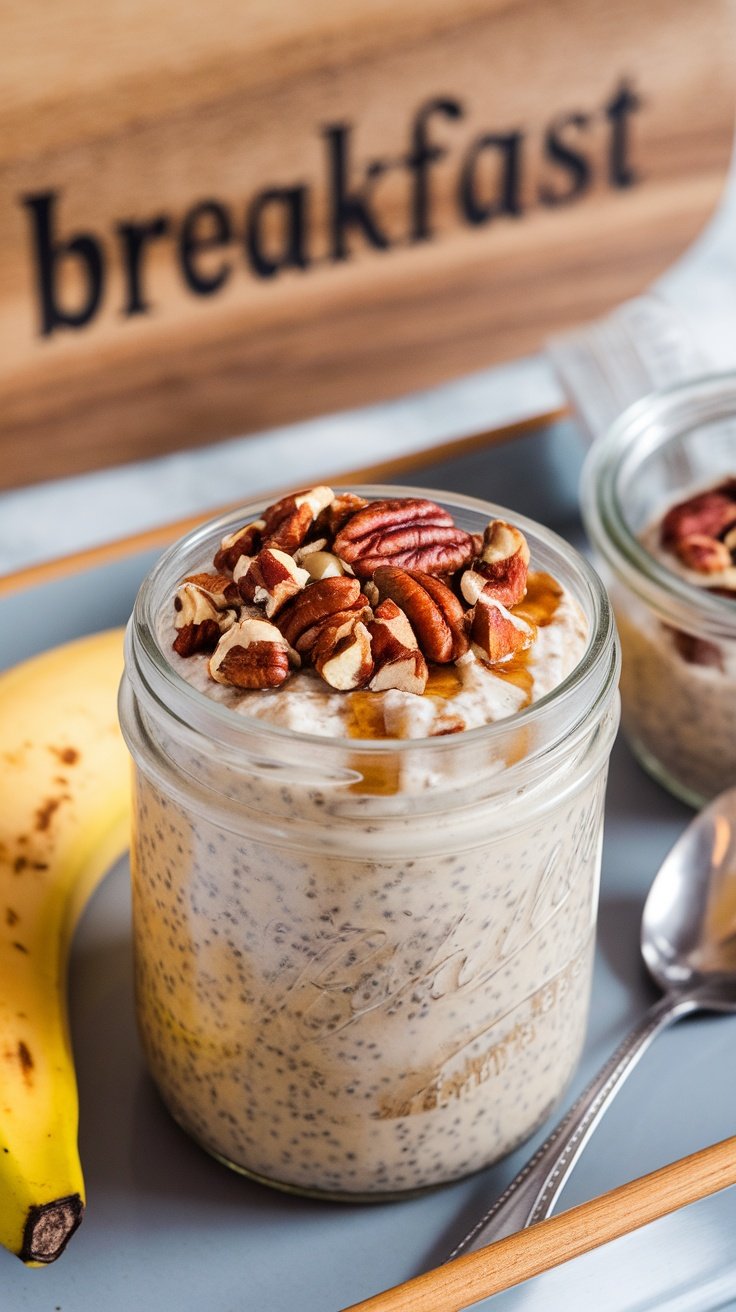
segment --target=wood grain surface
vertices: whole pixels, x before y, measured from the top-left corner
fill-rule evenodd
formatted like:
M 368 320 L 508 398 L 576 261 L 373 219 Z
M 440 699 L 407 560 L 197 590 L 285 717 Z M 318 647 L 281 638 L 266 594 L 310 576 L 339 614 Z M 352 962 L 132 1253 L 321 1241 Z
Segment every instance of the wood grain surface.
M 597 314 L 647 285 L 689 245 L 715 208 L 728 167 L 734 106 L 734 0 L 471 0 L 316 0 L 211 1 L 204 11 L 190 0 L 67 0 L 63 6 L 30 0 L 4 13 L 0 155 L 0 488 L 115 463 L 402 393 L 539 347 L 550 332 Z
M 720 1190 L 736 1184 L 736 1136 L 681 1159 L 559 1215 L 360 1302 L 342 1312 L 462 1312 L 482 1300 L 547 1271 Z

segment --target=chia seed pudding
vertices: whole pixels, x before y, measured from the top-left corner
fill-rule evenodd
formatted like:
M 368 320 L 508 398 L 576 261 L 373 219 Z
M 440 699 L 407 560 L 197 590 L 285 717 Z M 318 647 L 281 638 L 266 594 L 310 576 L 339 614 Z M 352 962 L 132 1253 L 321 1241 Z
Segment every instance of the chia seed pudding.
M 185 577 L 202 574 L 220 544 L 261 507 L 205 526 L 170 550 L 143 584 L 129 630 L 120 718 L 136 764 L 133 882 L 137 1012 L 142 1042 L 152 1074 L 172 1114 L 205 1148 L 234 1168 L 279 1187 L 331 1197 L 374 1198 L 416 1190 L 465 1175 L 505 1155 L 532 1133 L 558 1100 L 580 1057 L 589 1001 L 607 763 L 618 716 L 616 638 L 606 597 L 597 576 L 566 544 L 545 530 L 485 503 L 418 491 L 411 496 L 436 498 L 477 545 L 489 520 L 513 521 L 532 550 L 527 595 L 508 609 L 511 626 L 535 628 L 535 640 L 492 667 L 483 660 L 480 632 L 439 669 L 432 660 L 423 694 L 385 686 L 321 687 L 314 668 L 292 668 L 282 686 L 237 688 L 206 678 L 211 652 L 172 653 L 172 598 Z M 396 491 L 361 489 L 371 507 Z M 425 647 L 423 619 L 414 621 Z
M 671 791 L 697 807 L 736 782 L 736 434 L 732 421 L 736 412 L 736 380 L 730 377 L 702 380 L 658 394 L 634 406 L 590 453 L 583 480 L 583 509 L 589 533 L 601 559 L 616 616 L 623 653 L 621 684 L 624 730 L 643 766 Z

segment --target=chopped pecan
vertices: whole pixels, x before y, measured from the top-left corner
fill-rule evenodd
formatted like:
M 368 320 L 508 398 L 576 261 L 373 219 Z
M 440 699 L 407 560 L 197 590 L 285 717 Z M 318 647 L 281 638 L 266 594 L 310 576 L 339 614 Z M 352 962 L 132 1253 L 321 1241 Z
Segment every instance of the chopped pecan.
M 273 618 L 288 600 L 300 592 L 310 580 L 307 570 L 299 568 L 291 556 L 277 549 L 266 547 L 250 560 L 241 574 L 236 566 L 237 585 L 244 601 L 264 606 L 267 618 Z
M 210 599 L 218 611 L 239 605 L 240 598 L 237 586 L 231 578 L 225 574 L 198 573 L 185 578 L 183 587 L 190 585 Z M 179 609 L 176 597 L 175 606 Z
M 322 624 L 340 612 L 362 609 L 367 606 L 366 598 L 362 595 L 359 580 L 346 575 L 322 579 L 311 584 L 290 601 L 280 614 L 278 620 L 279 628 L 291 646 L 303 654 L 309 653 L 317 637 Z
M 501 520 L 492 520 L 484 532 L 481 550 L 471 568 L 462 575 L 460 587 L 463 596 L 470 605 L 474 605 L 481 593 L 507 607 L 515 606 L 526 594 L 530 555 L 526 538 L 517 528 Z
M 178 589 L 174 600 L 176 637 L 172 646 L 179 655 L 187 657 L 199 652 L 213 650 L 220 637 L 236 620 L 237 612 L 232 603 L 241 601 L 235 584 L 226 575 L 196 574 L 188 577 Z
M 402 498 L 371 502 L 352 516 L 337 533 L 333 545 L 334 552 L 350 565 L 359 578 L 369 578 L 378 567 L 389 565 L 412 568 L 434 575 L 450 573 L 470 561 L 473 554 L 473 541 L 470 535 L 456 526 L 448 512 L 429 500 L 413 498 Z
M 710 538 L 720 538 L 736 521 L 736 478 L 726 480 L 717 487 L 689 498 L 671 507 L 662 520 L 659 539 L 664 547 L 674 547 L 677 542 L 693 535 L 704 535 Z
M 672 545 L 678 557 L 686 567 L 701 573 L 718 573 L 732 566 L 732 556 L 728 546 L 717 538 L 701 533 L 692 533 L 682 538 L 678 538 Z
M 376 608 L 373 620 L 368 623 L 375 671 L 369 686 L 374 691 L 396 689 L 421 695 L 426 688 L 428 673 L 426 662 L 418 647 L 416 636 L 404 611 L 391 598 L 387 598 Z
M 260 549 L 262 533 L 265 526 L 265 520 L 259 519 L 240 528 L 222 539 L 221 545 L 214 558 L 215 569 L 221 570 L 228 569 L 233 570 L 241 556 L 253 556 Z
M 186 624 L 178 628 L 172 647 L 181 657 L 189 657 L 199 652 L 212 651 L 221 637 L 221 630 L 218 618 L 209 618 L 202 620 L 195 624 Z M 236 611 L 222 613 L 226 615 L 231 615 L 234 623 Z
M 350 518 L 369 503 L 364 498 L 352 493 L 337 494 L 333 501 L 320 514 L 315 521 L 315 532 L 325 532 L 329 538 L 333 538 Z
M 266 620 L 247 618 L 231 628 L 221 639 L 209 662 L 209 673 L 215 681 L 243 689 L 262 689 L 276 687 L 283 683 L 288 676 L 292 665 L 299 664 L 299 659 L 275 626 Z
M 306 489 L 281 499 L 265 510 L 263 516 L 265 523 L 263 534 L 264 545 L 292 553 L 304 542 L 317 516 L 330 505 L 334 498 L 332 489 L 322 485 L 312 488 Z
M 423 656 L 419 649 L 410 650 L 397 645 L 397 649 L 390 658 L 384 656 L 383 662 L 372 677 L 368 686 L 372 692 L 397 690 L 420 695 L 424 693 L 428 678 L 428 669 Z
M 373 579 L 381 599 L 390 598 L 404 611 L 416 636 L 420 648 L 427 659 L 442 664 L 458 659 L 469 649 L 465 613 L 461 604 L 450 589 L 439 579 L 422 571 L 406 570 L 396 566 L 383 566 L 375 571 Z
M 388 634 L 408 649 L 414 649 L 418 647 L 417 639 L 407 615 L 391 598 L 388 597 L 374 608 L 374 622 L 369 626 L 372 634 L 375 634 L 375 642 L 379 650 L 384 634 Z
M 536 636 L 535 627 L 519 617 L 513 615 L 501 604 L 483 595 L 479 599 L 472 613 L 471 638 L 473 649 L 485 662 L 492 664 L 504 661 L 512 655 L 528 648 Z
M 371 650 L 371 635 L 357 613 L 348 613 L 347 618 L 344 613 L 326 621 L 320 630 L 312 651 L 312 662 L 316 670 L 329 685 L 340 691 L 346 691 L 362 687 L 372 675 L 374 666 Z

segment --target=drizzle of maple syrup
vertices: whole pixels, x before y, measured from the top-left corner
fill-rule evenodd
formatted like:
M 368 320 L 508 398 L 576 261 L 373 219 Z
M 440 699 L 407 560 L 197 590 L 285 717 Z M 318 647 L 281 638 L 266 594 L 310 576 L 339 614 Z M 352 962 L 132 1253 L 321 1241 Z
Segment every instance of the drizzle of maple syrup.
M 528 574 L 527 592 L 523 600 L 511 609 L 511 613 L 538 628 L 546 627 L 553 619 L 562 596 L 562 588 L 549 574 L 539 571 Z M 523 709 L 531 703 L 534 679 L 529 667 L 530 647 L 513 655 L 505 661 L 488 667 L 500 679 L 512 683 L 524 693 L 525 699 L 519 709 Z
M 512 613 L 538 628 L 546 627 L 553 619 L 563 593 L 559 584 L 546 572 L 538 571 L 529 574 L 526 594 L 522 602 L 512 608 Z M 357 690 L 347 695 L 347 737 L 369 741 L 390 740 L 385 724 L 382 705 L 383 699 L 371 691 Z M 380 758 L 356 756 L 351 763 L 362 775 L 360 783 L 353 786 L 358 792 L 376 795 L 393 795 L 399 790 L 399 763 L 382 754 Z M 496 665 L 488 666 L 495 676 L 514 684 L 524 692 L 525 699 L 519 710 L 531 703 L 534 677 L 528 667 L 530 648 Z M 425 696 L 451 701 L 462 689 L 462 679 L 456 665 L 430 665 Z M 519 756 L 524 756 L 524 745 L 519 742 Z
M 551 622 L 557 610 L 563 594 L 563 589 L 552 576 L 542 571 L 536 571 L 529 574 L 527 582 L 527 591 L 523 600 L 512 609 L 512 613 L 533 624 L 538 628 L 545 627 Z
M 424 695 L 450 701 L 462 688 L 462 680 L 456 666 L 452 665 L 429 665 L 428 679 Z
M 382 699 L 371 691 L 359 690 L 347 694 L 347 736 L 364 740 L 380 740 L 388 737 L 385 726 L 382 705 Z

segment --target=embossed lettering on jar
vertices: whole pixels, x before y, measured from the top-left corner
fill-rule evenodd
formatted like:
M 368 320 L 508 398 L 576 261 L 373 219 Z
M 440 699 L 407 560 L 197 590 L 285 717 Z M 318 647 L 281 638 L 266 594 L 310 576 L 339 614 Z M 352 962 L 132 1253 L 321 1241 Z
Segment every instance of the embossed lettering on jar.
M 235 1168 L 281 1187 L 336 1197 L 372 1197 L 414 1190 L 464 1175 L 497 1159 L 529 1136 L 558 1100 L 579 1058 L 589 1003 L 607 762 L 618 716 L 616 638 L 605 594 L 591 568 L 556 536 L 495 506 L 417 492 L 440 499 L 464 534 L 479 534 L 491 516 L 514 520 L 527 535 L 535 567 L 549 572 L 569 590 L 585 614 L 589 634 L 583 659 L 557 689 L 506 720 L 446 737 L 397 741 L 319 738 L 235 714 L 178 678 L 156 636 L 156 616 L 180 578 L 195 571 L 229 530 L 259 514 L 257 505 L 199 531 L 172 549 L 144 583 L 130 628 L 120 716 L 136 763 L 136 819 L 133 864 L 138 1023 L 150 1069 L 174 1117 L 206 1148 Z M 368 500 L 392 495 L 385 489 L 357 489 Z

